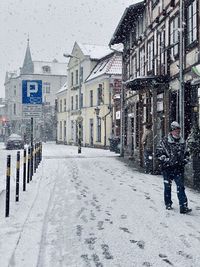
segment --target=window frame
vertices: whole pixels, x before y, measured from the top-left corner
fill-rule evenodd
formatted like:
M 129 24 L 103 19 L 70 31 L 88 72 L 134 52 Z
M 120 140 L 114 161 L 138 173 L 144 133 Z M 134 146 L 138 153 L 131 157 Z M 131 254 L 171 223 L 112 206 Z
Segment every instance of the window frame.
M 179 32 L 178 30 L 180 26 L 180 20 L 179 11 L 174 14 L 174 16 L 170 19 L 169 26 L 169 42 L 170 46 L 173 46 L 170 48 L 170 52 L 171 58 L 174 57 L 176 61 L 177 57 L 178 59 L 179 53 Z M 172 25 L 173 27 L 175 23 L 177 23 L 177 27 L 176 29 L 174 26 L 172 29 Z M 172 44 L 172 40 L 173 38 L 173 42 Z M 176 52 L 175 50 L 176 48 Z M 177 22 L 176 21 L 177 19 Z
M 101 117 L 97 116 L 97 142 L 101 142 Z
M 139 53 L 139 68 L 140 76 L 145 76 L 145 47 L 144 45 L 140 48 Z
M 154 40 L 152 36 L 147 42 L 147 73 L 153 72 L 154 66 Z
M 186 37 L 185 39 L 186 43 L 186 47 L 189 47 L 196 43 L 198 40 L 198 1 L 194 0 L 190 0 L 186 5 L 185 13 L 186 21 Z M 192 9 L 191 14 L 191 18 L 188 18 L 188 13 L 190 9 L 190 6 Z M 196 5 L 196 13 L 193 13 L 193 6 L 194 2 Z M 189 19 L 193 20 L 192 21 L 191 25 L 191 29 L 192 30 L 188 31 L 189 25 L 190 27 L 189 21 L 190 21 Z M 190 32 L 192 32 L 192 39 L 189 43 L 188 39 L 189 41 Z M 194 40 L 193 34 L 194 36 L 194 29 L 196 29 L 195 34 L 196 34 L 196 38 Z M 194 18 L 196 18 L 195 23 L 196 23 L 196 27 L 193 27 L 194 22 Z

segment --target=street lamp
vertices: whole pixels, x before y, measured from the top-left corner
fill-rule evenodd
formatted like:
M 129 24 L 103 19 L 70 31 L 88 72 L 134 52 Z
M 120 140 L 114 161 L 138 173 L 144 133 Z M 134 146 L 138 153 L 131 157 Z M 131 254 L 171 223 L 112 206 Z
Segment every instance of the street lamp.
M 76 56 L 66 53 L 64 53 L 63 56 L 67 58 L 76 58 L 78 60 L 79 72 L 79 116 L 77 117 L 78 129 L 78 153 L 81 153 L 81 126 L 83 119 L 83 117 L 81 115 L 81 74 L 80 76 L 81 72 L 81 65 L 80 58 Z

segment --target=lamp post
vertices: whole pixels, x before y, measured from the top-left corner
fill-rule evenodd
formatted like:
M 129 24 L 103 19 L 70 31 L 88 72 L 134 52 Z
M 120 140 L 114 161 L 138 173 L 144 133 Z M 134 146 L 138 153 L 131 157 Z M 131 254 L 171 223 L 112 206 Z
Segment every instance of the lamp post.
M 79 116 L 77 117 L 78 129 L 78 153 L 81 153 L 81 126 L 83 119 L 83 117 L 81 115 L 81 74 L 80 76 L 81 70 L 81 62 L 79 57 L 69 54 L 65 53 L 62 55 L 67 58 L 74 58 L 78 60 L 79 74 Z

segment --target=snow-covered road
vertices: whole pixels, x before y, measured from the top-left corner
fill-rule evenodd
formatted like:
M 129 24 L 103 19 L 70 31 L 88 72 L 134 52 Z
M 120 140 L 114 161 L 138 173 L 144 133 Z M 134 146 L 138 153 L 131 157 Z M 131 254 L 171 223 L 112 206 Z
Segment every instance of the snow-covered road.
M 187 188 L 189 203 L 193 210 L 192 215 L 183 215 L 179 214 L 178 204 L 175 187 L 173 191 L 174 210 L 169 211 L 165 210 L 163 202 L 163 185 L 161 176 L 153 176 L 140 173 L 120 161 L 116 154 L 102 150 L 86 148 L 82 148 L 82 154 L 77 154 L 77 147 L 49 144 L 45 144 L 42 162 L 26 192 L 21 192 L 19 204 L 15 204 L 13 196 L 11 203 L 11 214 L 9 218 L 4 218 L 3 204 L 4 199 L 0 198 L 1 213 L 0 222 L 0 266 L 35 267 L 53 267 L 60 266 L 79 267 L 102 266 L 107 267 L 118 266 L 116 267 L 165 266 L 196 267 L 200 266 L 200 194 Z

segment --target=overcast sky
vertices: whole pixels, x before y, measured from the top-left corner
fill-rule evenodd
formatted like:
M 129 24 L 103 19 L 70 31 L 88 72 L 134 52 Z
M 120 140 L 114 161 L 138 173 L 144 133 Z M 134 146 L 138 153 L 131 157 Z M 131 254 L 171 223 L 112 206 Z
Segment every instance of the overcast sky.
M 61 0 L 0 0 L 0 97 L 4 96 L 4 82 L 6 70 L 10 71 L 15 70 L 22 66 L 27 44 L 27 37 L 29 33 L 31 51 L 33 60 L 44 60 L 51 61 L 55 58 L 64 63 L 63 52 L 71 52 L 73 45 L 75 41 L 86 43 L 107 45 L 111 38 L 126 7 L 139 1 L 137 0 Z

